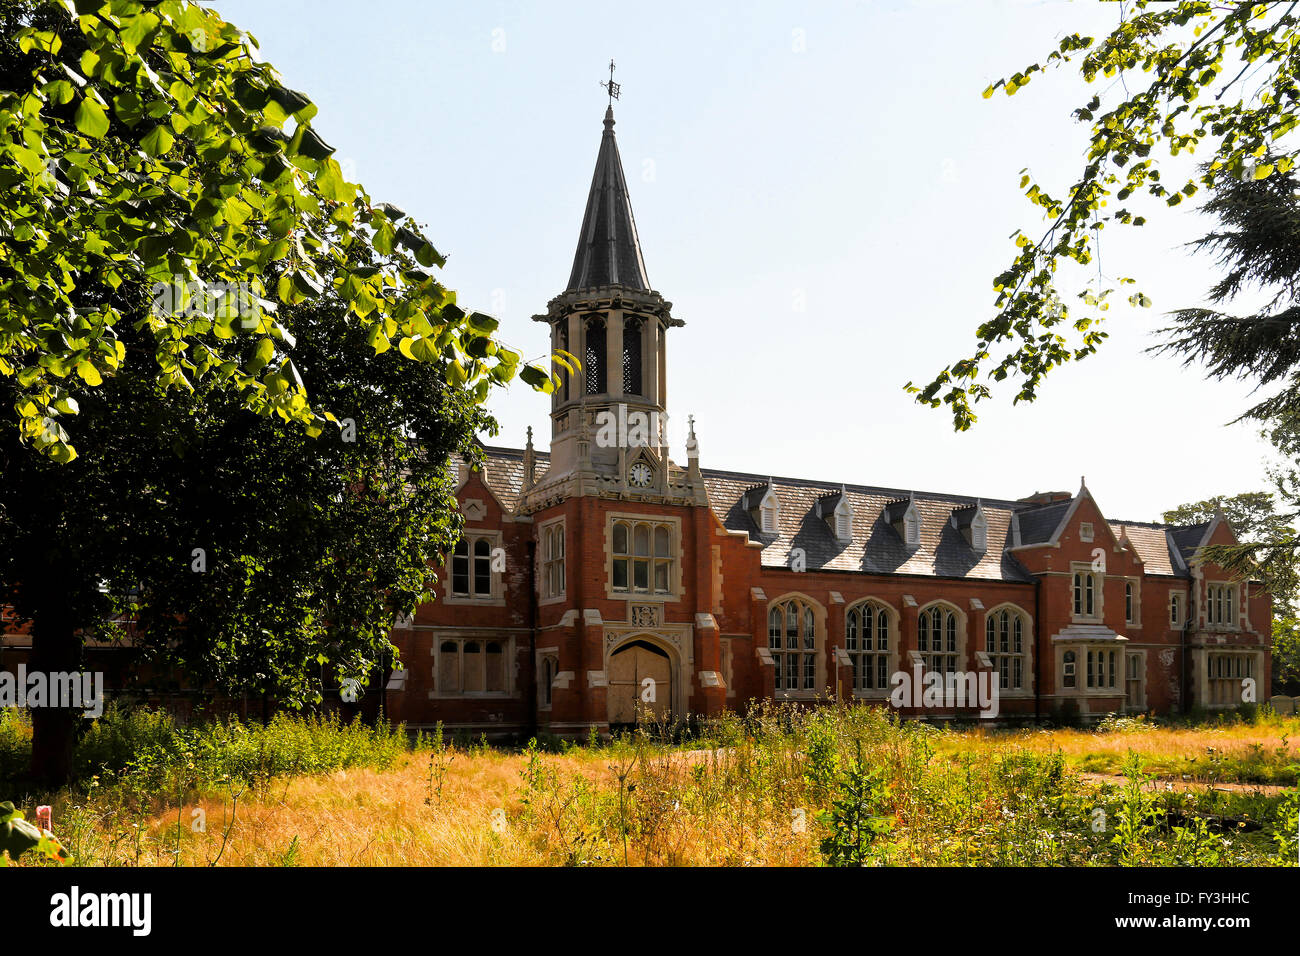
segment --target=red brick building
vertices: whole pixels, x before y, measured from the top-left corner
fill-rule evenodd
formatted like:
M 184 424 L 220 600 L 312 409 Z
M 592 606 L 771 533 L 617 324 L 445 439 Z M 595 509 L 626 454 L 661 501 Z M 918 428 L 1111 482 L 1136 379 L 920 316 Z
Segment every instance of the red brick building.
M 462 468 L 458 496 L 466 528 L 436 597 L 393 631 L 405 666 L 388 680 L 385 705 L 394 720 L 488 733 L 546 732 L 575 737 L 634 720 L 639 703 L 663 714 L 713 714 L 757 698 L 811 700 L 833 696 L 888 704 L 900 674 L 968 674 L 996 682 L 1002 718 L 1236 707 L 1253 678 L 1260 702 L 1269 696 L 1271 604 L 1269 596 L 1201 559 L 1201 547 L 1236 540 L 1223 518 L 1187 528 L 1108 519 L 1087 489 L 1001 500 L 703 469 L 692 423 L 683 466 L 671 460 L 664 433 L 668 336 L 690 335 L 647 279 L 609 110 L 605 127 L 569 283 L 536 319 L 550 325 L 552 345 L 581 357 L 584 368 L 552 395 L 550 450 L 491 448 L 480 473 Z M 922 706 L 919 696 L 904 713 L 930 717 L 974 716 L 975 706 Z

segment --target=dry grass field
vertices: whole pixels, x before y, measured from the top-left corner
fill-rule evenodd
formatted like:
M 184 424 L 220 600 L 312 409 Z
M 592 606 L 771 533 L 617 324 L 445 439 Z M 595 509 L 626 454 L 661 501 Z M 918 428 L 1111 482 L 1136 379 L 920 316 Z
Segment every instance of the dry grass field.
M 414 742 L 386 730 L 284 718 L 264 727 L 178 728 L 160 715 L 113 716 L 81 746 L 87 765 L 107 768 L 54 795 L 7 791 L 30 816 L 37 802 L 52 802 L 55 830 L 75 864 L 107 866 L 897 865 L 1296 865 L 1300 720 L 1265 713 L 1190 727 L 1123 717 L 1091 729 L 946 729 L 899 721 L 874 708 L 829 707 L 812 712 L 769 706 L 711 722 L 686 740 L 642 733 L 603 743 L 502 749 L 426 736 Z

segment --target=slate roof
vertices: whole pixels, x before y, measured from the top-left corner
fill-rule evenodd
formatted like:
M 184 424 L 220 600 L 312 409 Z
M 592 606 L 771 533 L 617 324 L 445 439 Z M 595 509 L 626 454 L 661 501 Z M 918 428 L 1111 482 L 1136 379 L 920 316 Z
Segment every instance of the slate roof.
M 1018 518 L 1021 544 L 1037 544 L 1049 541 L 1072 503 L 1069 500 L 1047 504 L 1018 508 Z
M 891 502 L 906 501 L 913 492 L 870 486 L 844 485 L 844 493 L 853 509 L 852 538 L 846 542 L 837 541 L 829 521 L 816 515 L 816 502 L 825 495 L 840 491 L 839 485 L 789 478 L 772 478 L 772 486 L 779 503 L 778 532 L 763 535 L 741 499 L 747 489 L 766 481 L 766 477 L 706 469 L 701 469 L 711 506 L 728 530 L 748 533 L 751 539 L 764 545 L 760 563 L 766 567 L 787 567 L 793 547 L 805 551 L 808 569 L 1018 581 L 1034 580 L 1005 549 L 1010 546 L 1010 520 L 1017 503 L 980 498 L 988 524 L 988 551 L 976 553 L 949 519 L 954 509 L 976 504 L 976 497 L 915 492 L 915 505 L 921 519 L 920 547 L 910 550 L 883 513 Z
M 1175 546 L 1185 562 L 1189 561 L 1194 554 L 1210 526 L 1212 522 L 1204 522 L 1193 525 L 1180 527 L 1171 529 L 1171 537 Z
M 1019 524 L 1021 544 L 1047 543 L 1070 506 L 1071 500 L 1042 503 L 821 482 L 701 468 L 710 505 L 727 529 L 744 533 L 762 546 L 761 563 L 763 567 L 788 567 L 793 547 L 805 551 L 807 569 L 1024 582 L 1035 580 L 1007 549 L 1017 544 L 1012 533 L 1013 516 Z M 1187 577 L 1186 562 L 1200 542 L 1209 523 L 1177 528 L 1151 522 L 1107 522 L 1117 539 L 1123 531 L 1140 555 L 1149 574 Z M 507 510 L 516 511 L 523 488 L 523 450 L 485 446 L 485 481 Z M 909 550 L 885 513 L 890 503 L 914 501 L 921 520 L 920 547 Z M 837 541 L 830 520 L 817 514 L 817 503 L 842 492 L 853 509 L 851 540 Z M 769 481 L 778 501 L 778 531 L 773 534 L 761 534 L 752 511 L 763 494 L 746 497 L 746 492 L 760 488 L 765 495 Z M 988 523 L 986 552 L 975 552 L 959 528 L 978 502 Z M 550 464 L 547 452 L 535 452 L 535 481 L 540 484 Z M 951 519 L 958 512 L 957 527 Z
M 484 481 L 508 511 L 516 512 L 523 489 L 523 450 L 497 447 L 485 446 Z M 534 472 L 535 480 L 540 482 L 549 468 L 549 454 L 537 451 Z
M 1173 534 L 1184 529 L 1172 528 L 1168 526 L 1144 522 L 1129 522 L 1109 521 L 1109 527 L 1117 539 L 1124 533 L 1143 561 L 1146 574 L 1188 577 L 1185 561 L 1180 563 L 1174 554 Z
M 612 107 L 606 113 L 602 138 L 572 269 L 566 292 L 609 286 L 617 286 L 649 293 L 650 287 L 637 234 L 627 186 L 613 130 L 614 124 Z

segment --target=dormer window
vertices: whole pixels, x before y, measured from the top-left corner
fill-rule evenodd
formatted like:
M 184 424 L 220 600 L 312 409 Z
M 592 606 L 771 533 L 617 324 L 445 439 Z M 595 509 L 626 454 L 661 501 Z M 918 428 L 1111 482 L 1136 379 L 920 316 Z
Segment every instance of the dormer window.
M 814 509 L 817 516 L 824 519 L 837 540 L 844 545 L 852 541 L 852 522 L 854 510 L 848 498 L 844 485 L 839 491 L 821 496 L 817 501 Z
M 920 547 L 920 517 L 913 494 L 905 499 L 899 499 L 891 502 L 885 506 L 884 517 L 910 550 Z
M 900 498 L 885 505 L 884 518 L 909 549 L 920 549 L 920 513 L 917 509 L 917 498 L 910 493 L 906 498 Z
M 742 504 L 763 534 L 776 534 L 779 526 L 779 502 L 770 478 L 768 483 L 750 488 L 742 497 Z
M 903 517 L 904 541 L 910 547 L 915 547 L 919 545 L 919 521 L 917 516 L 913 510 L 909 510 Z
M 959 530 L 973 551 L 977 553 L 984 553 L 987 549 L 988 521 L 981 504 L 978 500 L 974 505 L 970 505 L 955 509 L 952 514 L 951 524 Z

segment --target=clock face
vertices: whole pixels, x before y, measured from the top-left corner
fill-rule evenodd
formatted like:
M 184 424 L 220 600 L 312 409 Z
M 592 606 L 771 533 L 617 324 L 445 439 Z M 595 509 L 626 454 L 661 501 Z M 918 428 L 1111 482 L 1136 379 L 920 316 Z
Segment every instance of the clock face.
M 638 488 L 645 488 L 650 485 L 653 475 L 651 468 L 645 462 L 636 462 L 629 470 L 629 482 L 634 486 Z

